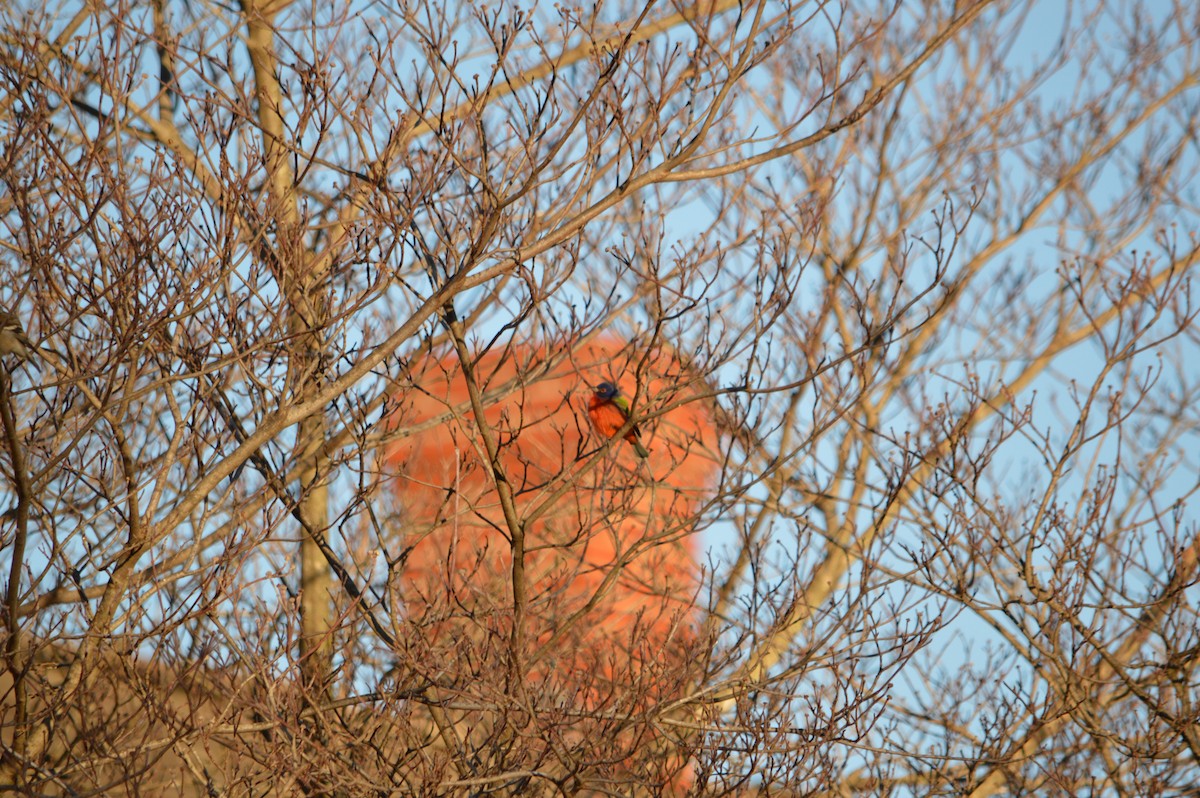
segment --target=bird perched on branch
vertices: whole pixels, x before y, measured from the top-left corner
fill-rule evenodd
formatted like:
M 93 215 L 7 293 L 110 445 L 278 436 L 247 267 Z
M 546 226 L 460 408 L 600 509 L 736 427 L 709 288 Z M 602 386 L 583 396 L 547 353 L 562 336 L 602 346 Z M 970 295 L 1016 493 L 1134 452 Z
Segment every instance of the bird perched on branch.
M 33 356 L 35 347 L 27 336 L 17 316 L 9 311 L 0 309 L 0 356 L 15 354 L 23 360 L 30 360 Z
M 625 425 L 630 415 L 630 406 L 628 400 L 624 398 L 614 384 L 602 381 L 595 389 L 588 406 L 588 415 L 597 432 L 606 438 L 611 438 Z M 645 458 L 649 456 L 649 451 L 641 444 L 639 427 L 635 424 L 624 436 L 625 440 L 632 443 L 638 457 Z

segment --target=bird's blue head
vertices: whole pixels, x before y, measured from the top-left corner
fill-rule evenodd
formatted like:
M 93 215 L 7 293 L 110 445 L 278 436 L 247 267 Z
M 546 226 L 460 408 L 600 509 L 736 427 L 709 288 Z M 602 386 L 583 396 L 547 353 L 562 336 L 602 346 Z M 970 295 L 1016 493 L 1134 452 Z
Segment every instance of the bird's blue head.
M 619 392 L 615 385 L 609 382 L 603 382 L 595 387 L 595 394 L 597 398 L 604 400 L 610 400 L 616 397 Z

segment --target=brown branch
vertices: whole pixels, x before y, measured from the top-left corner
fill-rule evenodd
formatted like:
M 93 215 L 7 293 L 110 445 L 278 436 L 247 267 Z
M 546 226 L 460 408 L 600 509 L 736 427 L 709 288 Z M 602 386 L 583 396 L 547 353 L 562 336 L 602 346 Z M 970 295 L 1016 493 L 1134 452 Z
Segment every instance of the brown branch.
M 25 783 L 25 762 L 29 761 L 28 694 L 25 681 L 32 658 L 23 645 L 20 612 L 21 587 L 25 565 L 25 554 L 28 541 L 28 527 L 32 490 L 12 406 L 11 374 L 6 364 L 0 363 L 0 420 L 3 424 L 4 437 L 12 467 L 12 480 L 16 495 L 16 506 L 5 513 L 5 520 L 11 518 L 14 524 L 13 540 L 9 548 L 10 566 L 6 593 L 4 618 L 8 633 L 5 645 L 5 658 L 9 672 L 12 676 L 14 707 L 12 749 L 5 752 L 4 766 L 13 775 L 13 783 L 19 787 Z
M 1127 293 L 1092 321 L 1072 330 L 1062 331 L 1036 356 L 1031 358 L 1021 373 L 1001 390 L 959 420 L 953 433 L 922 454 L 920 461 L 890 498 L 881 514 L 856 540 L 852 539 L 852 529 L 847 525 L 840 536 L 830 539 L 824 555 L 805 588 L 798 593 L 791 608 L 772 633 L 767 636 L 750 655 L 740 677 L 752 683 L 765 679 L 767 674 L 781 659 L 789 645 L 808 623 L 812 610 L 825 602 L 848 570 L 851 563 L 870 547 L 877 533 L 889 526 L 933 472 L 941 458 L 959 440 L 1010 403 L 1033 383 L 1060 353 L 1092 336 L 1096 330 L 1108 324 L 1123 310 L 1144 297 Z M 1194 249 L 1184 258 L 1155 273 L 1148 281 L 1148 287 L 1156 289 L 1190 271 L 1197 263 L 1200 249 Z

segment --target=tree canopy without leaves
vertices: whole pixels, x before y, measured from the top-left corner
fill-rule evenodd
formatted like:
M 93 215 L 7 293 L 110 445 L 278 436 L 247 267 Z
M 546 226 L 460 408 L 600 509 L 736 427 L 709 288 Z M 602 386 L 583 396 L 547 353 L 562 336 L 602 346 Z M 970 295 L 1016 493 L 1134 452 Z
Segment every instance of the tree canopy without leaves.
M 1189 2 L 753 2 L 533 4 L 207 2 L 17 3 L 0 8 L 0 300 L 6 340 L 30 340 L 0 353 L 3 668 L 0 672 L 0 783 L 30 794 L 340 795 L 1191 795 L 1200 767 L 1197 588 L 1200 356 L 1194 286 L 1200 230 L 1200 12 Z M 592 430 L 587 401 L 601 380 L 621 387 L 650 456 Z

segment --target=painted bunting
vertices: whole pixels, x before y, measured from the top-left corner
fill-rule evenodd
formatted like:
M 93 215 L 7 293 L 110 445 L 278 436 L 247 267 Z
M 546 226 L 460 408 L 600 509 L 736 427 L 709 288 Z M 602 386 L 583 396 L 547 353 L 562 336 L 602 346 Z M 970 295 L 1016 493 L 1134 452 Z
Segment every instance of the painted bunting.
M 595 389 L 588 406 L 588 415 L 597 432 L 607 438 L 611 438 L 629 420 L 630 406 L 628 400 L 624 398 L 614 384 L 602 381 Z M 637 457 L 644 458 L 649 457 L 649 451 L 641 444 L 639 427 L 635 425 L 625 435 L 625 440 L 633 444 Z

